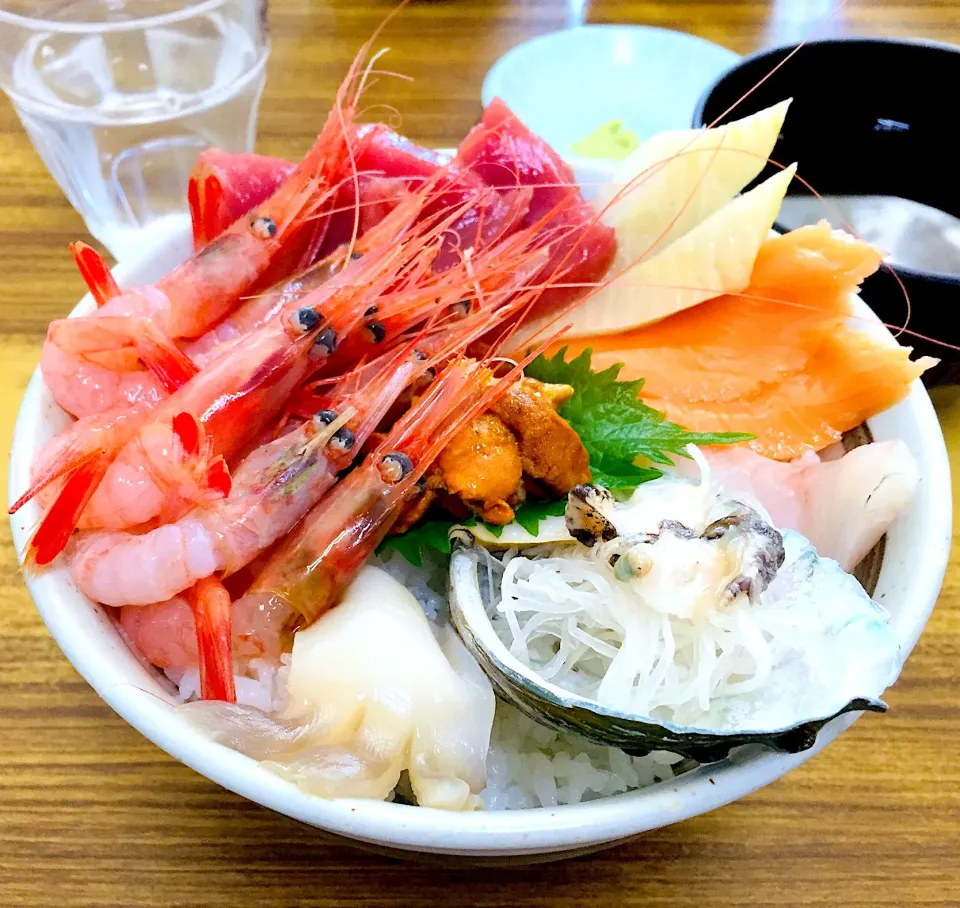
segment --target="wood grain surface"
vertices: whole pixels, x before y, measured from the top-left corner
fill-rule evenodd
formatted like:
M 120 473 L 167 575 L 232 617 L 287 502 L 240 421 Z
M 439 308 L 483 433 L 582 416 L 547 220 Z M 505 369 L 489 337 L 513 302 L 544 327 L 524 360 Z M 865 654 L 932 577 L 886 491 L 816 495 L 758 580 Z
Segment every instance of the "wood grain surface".
M 4 521 L 0 538 L 0 903 L 4 906 L 372 906 L 578 906 L 583 903 L 646 906 L 857 906 L 960 905 L 960 566 L 955 552 L 937 610 L 890 698 L 890 715 L 865 717 L 828 749 L 788 777 L 729 807 L 594 856 L 541 867 L 506 869 L 435 868 L 399 862 L 323 842 L 313 830 L 233 796 L 166 756 L 113 714 L 72 669 L 42 625 L 21 580 Z M 382 85 L 379 98 L 401 110 L 405 132 L 419 142 L 453 145 L 478 118 L 480 85 L 487 68 L 508 48 L 529 37 L 581 21 L 643 23 L 687 30 L 742 52 L 780 41 L 847 33 L 957 39 L 960 34 L 960 1 L 853 0 L 825 22 L 833 0 L 604 2 L 585 6 L 577 0 L 452 0 L 412 4 L 384 35 L 392 67 L 415 78 Z M 0 439 L 7 450 L 17 408 L 48 320 L 66 313 L 83 291 L 65 245 L 86 232 L 31 148 L 8 102 L 0 101 L 0 400 Z M 389 9 L 388 2 L 276 0 L 272 5 L 273 50 L 261 116 L 259 151 L 294 156 L 304 149 L 349 58 Z M 935 395 L 953 458 L 960 456 L 960 395 L 948 387 Z M 933 91 L 955 92 L 956 86 L 930 86 Z

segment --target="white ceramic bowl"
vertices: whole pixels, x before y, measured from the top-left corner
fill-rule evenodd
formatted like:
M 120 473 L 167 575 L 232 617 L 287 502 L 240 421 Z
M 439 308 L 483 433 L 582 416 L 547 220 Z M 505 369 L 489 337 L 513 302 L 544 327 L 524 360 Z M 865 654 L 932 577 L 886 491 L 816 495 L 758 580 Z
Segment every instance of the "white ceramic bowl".
M 562 154 L 569 154 L 572 145 L 612 119 L 620 120 L 642 140 L 665 129 L 687 129 L 702 93 L 741 58 L 733 51 L 693 35 L 661 28 L 629 25 L 589 25 L 543 35 L 516 46 L 499 59 L 488 72 L 481 91 L 484 107 L 499 95 L 520 119 Z
M 171 687 L 128 650 L 105 611 L 78 592 L 63 568 L 53 568 L 27 584 L 46 625 L 77 670 L 117 713 L 169 754 L 232 791 L 272 809 L 368 847 L 404 854 L 459 855 L 479 860 L 526 861 L 584 853 L 713 810 L 767 784 L 808 759 L 854 722 L 855 716 L 841 717 L 824 728 L 815 747 L 801 754 L 745 753 L 643 790 L 577 805 L 556 808 L 459 814 L 382 802 L 350 800 L 330 801 L 306 794 L 241 754 L 209 741 L 185 723 L 172 707 Z M 875 595 L 890 611 L 904 660 L 916 643 L 936 600 L 944 574 L 951 536 L 951 503 L 949 467 L 944 441 L 931 403 L 919 380 L 903 402 L 869 422 L 876 440 L 903 438 L 918 461 L 921 478 L 915 499 L 888 534 L 886 552 Z M 11 501 L 29 485 L 29 468 L 41 446 L 69 421 L 56 407 L 37 370 L 28 386 L 15 430 L 9 481 Z M 135 259 L 119 265 L 114 273 L 122 287 L 156 280 L 190 253 L 190 229 L 184 219 Z M 21 551 L 40 513 L 33 502 L 13 518 L 14 543 Z M 603 164 L 578 170 L 585 184 L 602 176 Z M 88 296 L 73 310 L 76 315 L 93 309 Z

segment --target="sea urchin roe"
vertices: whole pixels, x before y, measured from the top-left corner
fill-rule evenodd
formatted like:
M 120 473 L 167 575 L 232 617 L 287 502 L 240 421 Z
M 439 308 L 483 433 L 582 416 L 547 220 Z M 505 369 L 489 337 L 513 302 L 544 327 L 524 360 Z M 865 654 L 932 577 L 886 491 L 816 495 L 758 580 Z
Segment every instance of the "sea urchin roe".
M 514 433 L 518 440 L 523 471 L 526 475 L 539 480 L 557 493 L 565 494 L 577 485 L 589 482 L 591 477 L 588 454 L 572 426 L 557 413 L 557 409 L 570 399 L 574 392 L 573 388 L 567 385 L 546 384 L 535 379 L 524 377 L 513 385 L 493 406 L 492 410 Z
M 577 485 L 590 480 L 589 458 L 575 430 L 555 411 L 575 393 L 571 386 L 545 383 L 529 378 L 522 378 L 511 386 L 491 410 L 476 417 L 453 436 L 428 474 L 421 494 L 411 501 L 394 525 L 393 533 L 402 533 L 414 525 L 441 496 L 446 495 L 445 503 L 460 518 L 471 512 L 490 524 L 505 525 L 514 519 L 514 508 L 526 499 L 524 477 L 536 480 L 557 493 L 565 494 Z
M 470 422 L 454 436 L 438 458 L 437 466 L 442 476 L 445 489 L 451 494 L 459 498 L 478 515 L 492 523 L 503 524 L 513 520 L 513 505 L 519 503 L 522 474 L 520 450 L 514 436 L 501 420 L 491 413 L 483 413 Z

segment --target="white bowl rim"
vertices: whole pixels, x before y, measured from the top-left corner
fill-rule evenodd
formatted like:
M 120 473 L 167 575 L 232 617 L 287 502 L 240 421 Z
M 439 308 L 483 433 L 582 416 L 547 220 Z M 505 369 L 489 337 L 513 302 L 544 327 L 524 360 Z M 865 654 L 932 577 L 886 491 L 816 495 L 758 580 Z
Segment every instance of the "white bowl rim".
M 823 728 L 813 749 L 794 755 L 748 750 L 654 786 L 577 805 L 461 814 L 383 802 L 350 799 L 328 800 L 306 794 L 247 757 L 211 741 L 187 725 L 163 699 L 119 678 L 108 661 L 98 657 L 98 643 L 78 634 L 69 601 L 79 595 L 69 582 L 52 571 L 26 582 L 42 617 L 68 659 L 84 678 L 121 717 L 167 753 L 231 791 L 264 806 L 337 835 L 388 848 L 437 854 L 483 856 L 517 856 L 581 850 L 608 844 L 698 815 L 729 803 L 769 783 L 814 756 L 858 718 L 857 714 L 842 716 Z M 915 421 L 927 463 L 927 472 L 917 494 L 925 496 L 927 538 L 915 542 L 916 558 L 909 598 L 914 621 L 900 632 L 904 659 L 915 645 L 935 604 L 945 572 L 951 537 L 952 501 L 942 490 L 951 488 L 948 456 L 940 427 L 929 397 L 918 379 L 898 408 Z M 47 393 L 38 369 L 31 379 L 18 415 L 11 455 L 9 492 L 10 502 L 27 482 L 32 451 L 25 442 L 44 419 L 42 400 Z M 114 272 L 121 286 L 130 286 L 157 255 L 153 245 L 136 258 L 119 264 Z M 15 547 L 20 551 L 28 539 L 29 505 L 12 521 Z M 171 231 L 171 238 L 182 242 L 189 228 L 184 220 Z M 89 295 L 71 312 L 72 316 L 93 308 Z M 859 314 L 880 323 L 862 302 Z
M 658 26 L 604 23 L 600 24 L 585 24 L 566 29 L 555 30 L 534 37 L 514 46 L 500 57 L 488 70 L 481 88 L 481 103 L 485 107 L 497 96 L 503 83 L 504 74 L 534 48 L 556 43 L 565 44 L 576 42 L 583 33 L 611 35 L 630 35 L 631 39 L 640 40 L 654 35 L 675 41 L 678 46 L 685 45 L 692 51 L 702 51 L 708 48 L 711 53 L 719 52 L 729 56 L 729 63 L 731 67 L 742 59 L 741 55 L 727 47 L 694 34 Z

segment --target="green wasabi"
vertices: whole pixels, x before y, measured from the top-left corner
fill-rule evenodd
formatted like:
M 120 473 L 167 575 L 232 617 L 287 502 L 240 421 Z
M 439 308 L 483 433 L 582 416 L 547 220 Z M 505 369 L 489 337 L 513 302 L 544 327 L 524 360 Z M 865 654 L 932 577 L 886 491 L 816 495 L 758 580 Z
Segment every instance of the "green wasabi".
M 640 141 L 637 135 L 625 127 L 622 120 L 613 120 L 601 126 L 587 136 L 572 145 L 572 150 L 583 157 L 616 160 L 622 160 L 639 147 Z

